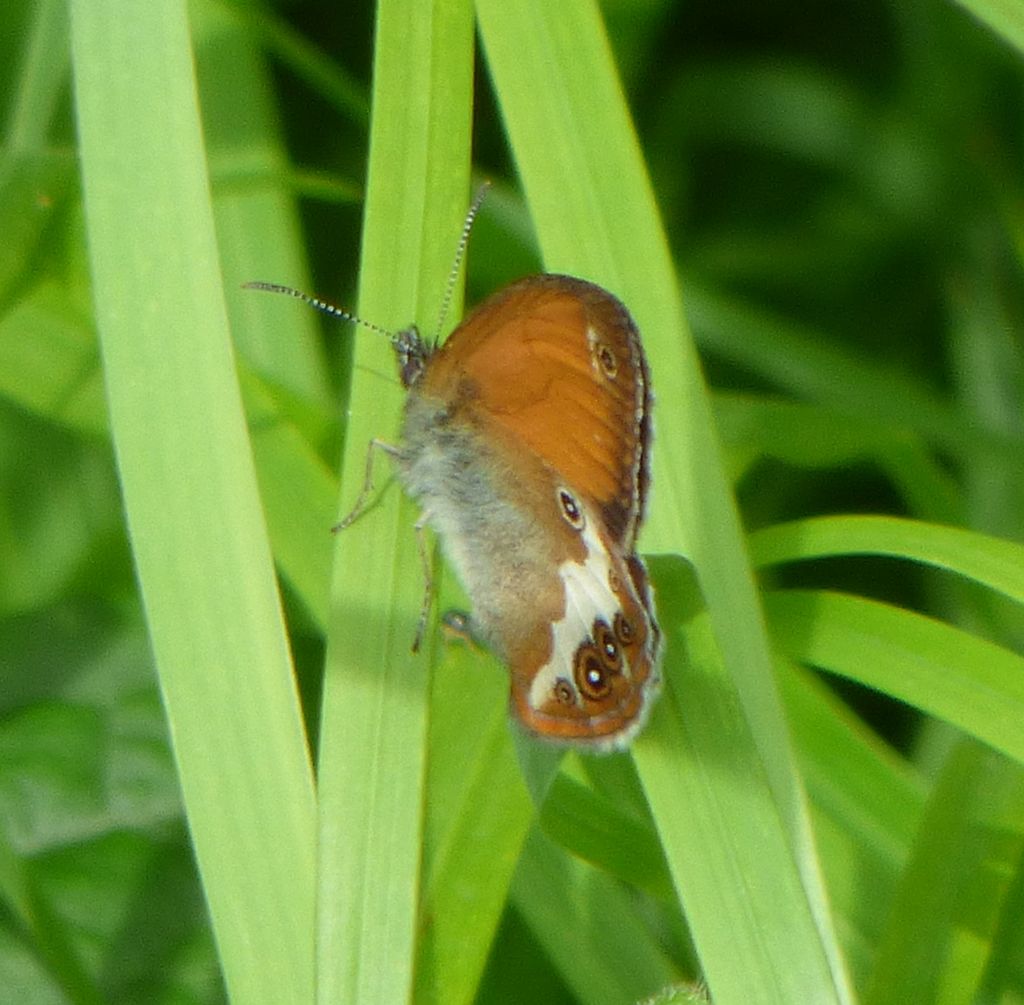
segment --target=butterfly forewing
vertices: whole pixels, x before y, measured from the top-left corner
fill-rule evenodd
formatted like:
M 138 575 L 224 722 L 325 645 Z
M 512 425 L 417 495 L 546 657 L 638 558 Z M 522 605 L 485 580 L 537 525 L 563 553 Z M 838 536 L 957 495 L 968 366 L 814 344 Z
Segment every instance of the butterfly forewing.
M 646 480 L 646 452 L 649 435 L 647 373 L 634 324 L 620 302 L 598 286 L 568 277 L 543 275 L 513 284 L 478 307 L 440 350 L 425 378 L 433 387 L 445 383 L 454 397 L 470 397 L 495 428 L 542 459 L 566 484 L 601 508 L 611 537 L 631 549 Z

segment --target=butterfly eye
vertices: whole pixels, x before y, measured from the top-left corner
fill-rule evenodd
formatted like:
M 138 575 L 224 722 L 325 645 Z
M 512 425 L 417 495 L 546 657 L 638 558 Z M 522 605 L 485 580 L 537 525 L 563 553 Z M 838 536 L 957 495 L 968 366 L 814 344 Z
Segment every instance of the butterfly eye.
M 422 339 L 416 327 L 411 326 L 398 332 L 394 337 L 394 347 L 398 360 L 400 377 L 403 387 L 409 388 L 418 382 L 423 373 L 432 350 Z
M 573 494 L 564 488 L 559 488 L 556 493 L 563 518 L 576 530 L 582 530 L 585 525 L 585 519 L 580 505 Z

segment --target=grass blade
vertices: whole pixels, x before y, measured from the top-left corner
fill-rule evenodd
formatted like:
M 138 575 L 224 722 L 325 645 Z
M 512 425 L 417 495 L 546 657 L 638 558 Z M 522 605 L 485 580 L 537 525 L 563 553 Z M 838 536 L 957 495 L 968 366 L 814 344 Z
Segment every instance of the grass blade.
M 413 538 L 412 506 L 391 492 L 339 537 L 332 589 L 320 749 L 320 884 L 318 942 L 318 995 L 321 1002 L 393 1003 L 407 1000 L 412 988 L 425 774 L 429 643 L 419 657 L 409 655 L 423 588 L 423 575 Z M 378 7 L 371 145 L 358 306 L 363 317 L 396 330 L 418 319 L 428 330 L 435 322 L 469 195 L 472 21 L 468 4 L 445 0 L 424 4 L 385 0 Z M 359 339 L 342 482 L 347 504 L 363 481 L 368 441 L 394 430 L 401 393 L 397 384 L 374 375 L 395 373 L 389 345 L 377 337 Z
M 72 4 L 74 70 L 91 263 L 111 422 L 133 548 L 191 830 L 230 996 L 239 1002 L 309 1002 L 313 985 L 314 809 L 312 779 L 228 335 L 184 4 L 167 0 L 127 8 L 114 0 Z
M 869 599 L 823 591 L 785 590 L 767 594 L 766 608 L 780 648 L 795 660 L 848 677 L 953 724 L 1024 764 L 1024 735 L 1019 727 L 1024 718 L 1024 658 L 1005 648 L 934 619 Z
M 984 23 L 1000 37 L 1024 53 L 1024 14 L 1019 5 L 1009 0 L 956 0 L 960 5 Z
M 777 525 L 750 535 L 752 561 L 758 566 L 838 555 L 873 554 L 900 557 L 943 568 L 974 580 L 1020 603 L 1024 603 L 1024 548 L 1015 543 L 964 529 L 934 525 L 895 517 L 867 516 L 820 517 Z
M 723 800 L 710 778 L 679 789 L 689 761 L 681 758 L 676 725 L 669 735 L 669 713 L 692 720 L 704 712 L 668 699 L 656 710 L 647 734 L 635 745 L 636 757 L 677 881 L 687 883 L 688 913 L 714 993 L 719 980 L 740 1000 L 788 990 L 776 981 L 783 969 L 808 981 L 801 989 L 817 1001 L 848 996 L 809 836 L 809 825 L 773 679 L 757 600 L 692 343 L 686 336 L 671 259 L 595 5 L 583 0 L 556 5 L 529 0 L 477 0 L 481 30 L 499 101 L 545 257 L 545 265 L 596 280 L 621 296 L 634 312 L 650 351 L 658 413 L 653 476 L 656 484 L 646 545 L 684 553 L 695 564 L 728 677 L 721 673 L 722 659 L 710 663 L 727 696 L 719 707 L 730 732 L 751 730 L 753 743 L 731 747 L 742 777 L 761 779 L 769 788 L 763 821 L 778 855 L 768 867 L 763 856 L 763 842 L 740 846 L 722 841 L 716 827 L 695 845 L 689 815 L 718 820 L 742 845 L 752 840 L 741 801 Z M 735 880 L 738 852 L 744 863 L 785 878 L 782 900 L 767 897 L 750 911 L 752 889 Z M 788 954 L 772 959 L 772 940 L 764 938 L 765 926 L 789 933 Z M 686 687 L 678 652 L 668 654 L 668 688 Z M 741 939 L 752 953 L 746 974 L 736 974 L 736 939 Z M 732 900 L 737 931 L 728 934 L 722 924 L 723 904 Z M 685 816 L 676 809 L 689 798 Z
M 871 1005 L 899 1005 L 904 1002 L 943 999 L 943 989 L 977 987 L 989 953 L 994 931 L 1021 849 L 1019 828 L 1024 790 L 1021 768 L 980 744 L 965 740 L 952 748 L 928 804 L 883 937 L 879 942 L 876 966 L 863 1000 Z

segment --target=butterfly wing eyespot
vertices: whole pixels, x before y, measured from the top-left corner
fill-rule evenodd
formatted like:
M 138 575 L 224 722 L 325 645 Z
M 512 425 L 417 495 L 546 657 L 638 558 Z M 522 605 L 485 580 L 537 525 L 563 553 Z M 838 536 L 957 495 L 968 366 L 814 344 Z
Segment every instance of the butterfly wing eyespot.
M 618 641 L 611 627 L 605 622 L 599 619 L 594 622 L 593 636 L 606 666 L 613 672 L 621 672 L 622 666 L 622 655 Z M 616 619 L 620 616 L 622 612 L 617 612 Z
M 623 655 L 613 630 L 602 619 L 596 619 L 593 626 L 592 637 L 578 648 L 574 660 L 574 674 L 580 694 L 589 701 L 603 701 L 611 696 L 615 683 L 615 678 L 623 673 Z
M 602 652 L 594 642 L 587 642 L 577 650 L 574 665 L 574 675 L 578 691 L 586 701 L 597 702 L 607 699 L 612 693 L 615 671 L 604 661 Z
M 574 529 L 580 531 L 584 529 L 585 523 L 585 518 L 579 503 L 573 494 L 567 488 L 559 487 L 556 492 L 557 498 L 562 516 Z
M 614 380 L 618 372 L 618 363 L 615 355 L 612 349 L 606 343 L 598 343 L 596 350 L 596 357 L 601 371 L 607 379 Z
M 607 339 L 603 338 L 599 332 L 592 325 L 587 328 L 587 340 L 595 374 L 602 376 L 607 380 L 614 381 L 619 371 L 618 357 Z
M 614 634 L 621 644 L 627 648 L 633 644 L 636 638 L 636 633 L 632 624 L 622 611 L 618 611 L 615 616 L 614 621 Z

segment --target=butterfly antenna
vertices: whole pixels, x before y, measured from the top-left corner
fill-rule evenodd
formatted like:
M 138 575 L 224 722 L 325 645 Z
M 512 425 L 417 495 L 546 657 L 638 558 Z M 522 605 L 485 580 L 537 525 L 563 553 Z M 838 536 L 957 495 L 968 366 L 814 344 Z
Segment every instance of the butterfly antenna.
M 449 312 L 456 282 L 463 263 L 469 239 L 473 225 L 491 185 L 490 181 L 484 181 L 478 189 L 466 215 L 460 236 L 441 307 L 434 337 L 435 344 L 439 341 L 443 326 Z
M 340 307 L 291 287 L 279 284 L 259 281 L 243 283 L 243 288 L 288 295 L 302 301 L 320 311 L 333 317 L 354 323 L 366 329 L 387 337 L 392 344 L 396 344 L 398 337 L 395 333 L 381 326 L 363 319 Z

